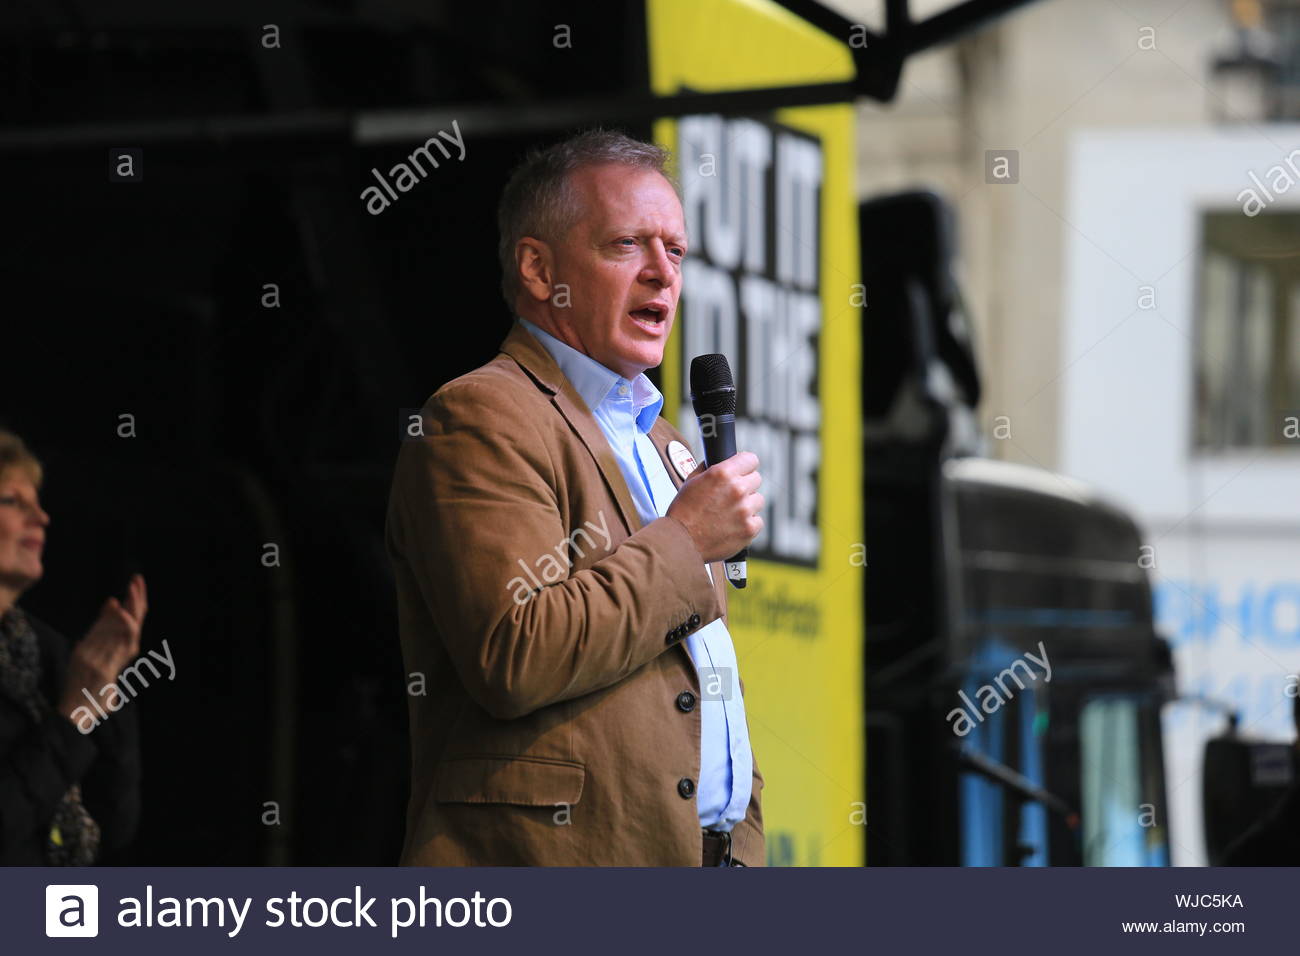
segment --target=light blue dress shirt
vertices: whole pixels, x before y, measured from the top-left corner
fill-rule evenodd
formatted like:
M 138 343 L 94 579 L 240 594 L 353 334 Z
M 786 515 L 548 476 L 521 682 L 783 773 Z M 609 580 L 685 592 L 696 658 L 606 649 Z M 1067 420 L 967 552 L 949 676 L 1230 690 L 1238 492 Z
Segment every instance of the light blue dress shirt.
M 746 815 L 752 787 L 753 761 L 733 641 L 721 617 L 689 635 L 685 642 L 701 684 L 701 771 L 696 794 L 701 826 L 729 832 Z M 648 433 L 659 415 L 664 398 L 643 373 L 631 382 L 521 317 L 520 324 L 546 348 L 593 414 L 613 450 L 644 525 L 665 515 L 677 491 Z

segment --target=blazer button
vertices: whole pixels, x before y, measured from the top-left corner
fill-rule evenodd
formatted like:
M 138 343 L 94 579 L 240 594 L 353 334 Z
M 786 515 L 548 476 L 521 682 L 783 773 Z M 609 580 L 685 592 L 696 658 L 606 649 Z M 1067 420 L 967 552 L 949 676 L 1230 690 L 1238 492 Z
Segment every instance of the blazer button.
M 688 623 L 691 628 L 694 628 L 699 626 L 701 622 L 701 616 L 697 613 L 695 613 L 690 616 Z
M 685 633 L 681 626 L 680 626 L 668 632 L 666 636 L 666 642 L 670 644 L 684 637 Z
M 694 795 L 695 791 L 695 782 L 689 778 L 683 778 L 678 782 L 677 789 L 680 796 L 685 799 L 688 799 Z
M 679 709 L 684 712 L 689 712 L 694 709 L 696 702 L 696 697 L 691 691 L 683 691 L 676 697 L 676 704 Z

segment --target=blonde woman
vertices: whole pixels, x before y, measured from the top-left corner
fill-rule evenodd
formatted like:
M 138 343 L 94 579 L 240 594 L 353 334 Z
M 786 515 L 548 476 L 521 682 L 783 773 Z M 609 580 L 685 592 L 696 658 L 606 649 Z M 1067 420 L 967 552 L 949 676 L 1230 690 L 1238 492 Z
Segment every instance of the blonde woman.
M 89 865 L 132 840 L 139 818 L 139 743 L 136 711 L 117 700 L 114 682 L 125 666 L 138 654 L 141 628 L 147 608 L 145 582 L 140 574 L 131 579 L 125 603 L 109 597 L 86 637 L 75 645 L 19 607 L 16 601 L 43 576 L 42 558 L 49 518 L 38 501 L 43 467 L 17 436 L 0 430 L 0 863 L 8 865 Z

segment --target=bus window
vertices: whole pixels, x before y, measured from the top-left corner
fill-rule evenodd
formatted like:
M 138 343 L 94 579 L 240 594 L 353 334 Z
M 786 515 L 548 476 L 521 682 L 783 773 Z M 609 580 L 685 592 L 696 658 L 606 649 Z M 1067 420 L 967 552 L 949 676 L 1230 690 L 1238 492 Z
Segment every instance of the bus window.
M 1144 776 L 1143 709 L 1139 700 L 1129 697 L 1109 696 L 1090 700 L 1083 708 L 1080 718 L 1083 863 L 1088 866 L 1142 866 L 1163 865 L 1168 854 L 1160 838 L 1164 829 L 1154 830 L 1154 814 L 1158 798 L 1149 793 Z

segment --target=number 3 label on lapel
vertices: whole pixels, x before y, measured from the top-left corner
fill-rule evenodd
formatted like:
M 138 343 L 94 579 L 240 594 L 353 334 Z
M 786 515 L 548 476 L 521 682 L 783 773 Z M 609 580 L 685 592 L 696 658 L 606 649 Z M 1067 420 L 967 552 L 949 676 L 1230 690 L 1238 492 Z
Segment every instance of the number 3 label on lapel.
M 688 448 L 681 442 L 674 440 L 667 445 L 668 456 L 679 476 L 684 480 L 698 467 L 698 463 Z

